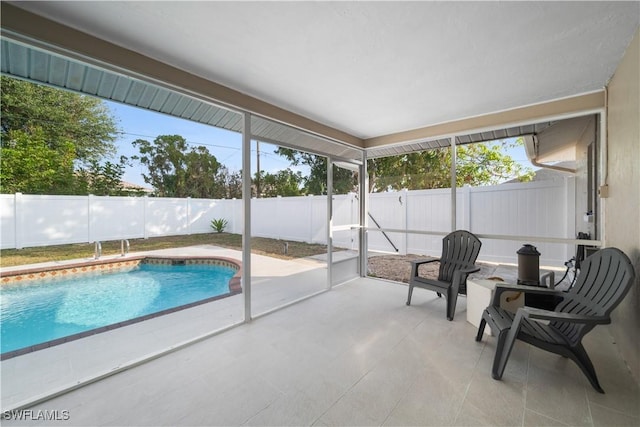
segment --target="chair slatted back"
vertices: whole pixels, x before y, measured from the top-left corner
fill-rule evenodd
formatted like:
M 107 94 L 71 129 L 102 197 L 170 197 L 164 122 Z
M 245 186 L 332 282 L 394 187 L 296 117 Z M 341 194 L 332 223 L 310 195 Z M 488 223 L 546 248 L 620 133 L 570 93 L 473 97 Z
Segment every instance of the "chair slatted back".
M 576 283 L 570 290 L 563 301 L 558 304 L 554 311 L 586 315 L 609 316 L 612 311 L 622 300 L 631 287 L 635 276 L 634 270 L 630 260 L 623 252 L 616 248 L 605 248 L 598 251 L 589 257 L 583 262 Z M 595 326 L 555 321 L 550 324 L 564 335 L 573 344 L 578 343 L 586 333 Z
M 440 264 L 438 280 L 448 282 L 452 282 L 454 271 L 462 266 L 470 266 L 474 264 L 478 256 L 482 244 L 478 238 L 473 234 L 465 230 L 458 230 L 449 234 L 443 238 L 443 248 L 440 260 Z M 465 292 L 465 289 L 460 290 Z

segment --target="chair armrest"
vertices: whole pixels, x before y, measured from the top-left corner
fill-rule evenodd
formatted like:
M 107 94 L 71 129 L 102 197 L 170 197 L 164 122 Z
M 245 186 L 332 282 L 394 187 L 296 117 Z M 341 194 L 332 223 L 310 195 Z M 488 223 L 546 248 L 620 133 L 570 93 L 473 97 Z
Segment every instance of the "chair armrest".
M 419 277 L 419 266 L 423 264 L 435 262 L 440 261 L 440 258 L 427 258 L 425 259 L 421 259 L 409 261 L 411 264 L 411 268 L 410 279 L 412 278 Z
M 555 274 L 552 270 L 540 276 L 540 283 L 550 289 L 554 289 L 555 285 Z
M 566 297 L 566 294 L 561 291 L 553 289 L 542 287 L 533 286 L 517 285 L 500 284 L 496 285 L 492 301 L 493 306 L 500 306 L 500 298 L 502 293 L 507 291 L 516 292 L 522 292 L 532 294 L 536 294 L 553 295 L 562 297 Z
M 466 274 L 466 275 L 477 272 L 481 270 L 481 267 L 475 266 L 476 265 L 471 265 L 471 266 L 460 269 L 459 270 L 461 274 Z
M 411 266 L 418 266 L 427 263 L 435 262 L 440 261 L 440 258 L 425 258 L 427 259 L 422 259 L 408 261 L 413 265 Z
M 455 269 L 452 279 L 452 291 L 454 295 L 457 295 L 461 284 L 466 280 L 467 276 L 471 273 L 476 272 L 481 270 L 481 268 L 474 265 L 469 265 L 467 266 L 461 266 L 464 268 L 459 268 Z
M 569 313 L 558 312 L 525 306 L 518 309 L 523 311 L 523 317 L 535 320 L 548 320 L 552 321 L 554 320 L 573 323 L 600 324 L 607 324 L 611 323 L 610 317 L 606 316 L 585 315 Z
M 523 319 L 540 320 L 560 321 L 586 324 L 590 325 L 611 323 L 608 316 L 587 316 L 579 314 L 566 313 L 562 313 L 525 306 L 518 308 L 510 328 L 505 339 L 505 348 L 510 349 L 505 352 L 503 351 L 500 362 L 504 365 L 515 340 L 519 333 L 523 324 Z

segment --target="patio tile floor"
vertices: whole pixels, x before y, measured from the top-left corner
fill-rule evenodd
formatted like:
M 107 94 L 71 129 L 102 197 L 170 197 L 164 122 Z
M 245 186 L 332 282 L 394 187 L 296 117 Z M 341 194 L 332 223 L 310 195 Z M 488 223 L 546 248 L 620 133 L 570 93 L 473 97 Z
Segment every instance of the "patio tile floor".
M 70 420 L 56 422 L 3 420 L 3 425 L 308 425 L 324 426 L 343 425 L 564 426 L 640 425 L 640 391 L 618 353 L 606 327 L 598 327 L 584 339 L 606 394 L 597 394 L 573 362 L 518 342 L 515 348 L 502 381 L 493 381 L 490 373 L 496 338 L 485 336 L 480 344 L 474 341 L 476 329 L 466 321 L 466 298 L 460 298 L 454 322 L 445 320 L 444 301 L 431 292 L 415 292 L 411 307 L 405 305 L 407 286 L 371 279 L 357 279 L 324 293 L 152 361 L 104 379 L 30 408 L 34 410 L 69 410 Z

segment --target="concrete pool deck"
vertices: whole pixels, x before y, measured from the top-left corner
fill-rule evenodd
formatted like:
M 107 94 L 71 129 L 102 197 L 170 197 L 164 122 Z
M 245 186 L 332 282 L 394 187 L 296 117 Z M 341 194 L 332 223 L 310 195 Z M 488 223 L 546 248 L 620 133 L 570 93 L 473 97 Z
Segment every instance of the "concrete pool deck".
M 233 296 L 154 318 L 6 360 L 0 362 L 1 382 L 1 409 L 6 410 L 78 385 L 137 364 L 148 357 L 181 347 L 188 341 L 209 336 L 216 332 L 241 323 L 244 319 L 244 298 L 242 293 Z M 287 303 L 324 290 L 327 286 L 326 263 L 319 259 L 309 258 L 285 260 L 252 254 L 251 262 L 252 276 L 252 309 L 254 313 L 262 313 Z M 126 256 L 105 256 L 100 259 L 118 261 L 142 255 L 167 256 L 208 256 L 241 259 L 241 252 L 209 245 L 199 245 L 190 247 L 131 253 Z M 93 261 L 93 257 L 86 259 L 34 264 L 28 267 L 43 267 L 58 266 L 86 261 Z M 2 270 L 7 271 L 25 269 L 21 266 Z
M 258 315 L 311 295 L 320 295 L 244 325 L 244 293 L 0 362 L 2 411 L 15 408 L 71 410 L 71 425 L 286 425 L 406 424 L 423 425 L 430 419 L 440 425 L 469 425 L 472 420 L 489 425 L 600 425 L 612 419 L 637 425 L 640 419 L 636 406 L 640 392 L 628 379 L 628 372 L 604 326 L 589 339 L 607 397 L 592 391 L 575 366 L 550 358 L 547 354 L 520 344 L 510 376 L 499 383 L 489 377 L 494 338 L 485 338 L 481 344 L 474 341 L 476 328 L 466 321 L 467 298 L 459 298 L 454 322 L 445 321 L 439 299 L 432 292 L 421 293 L 411 307 L 405 306 L 406 286 L 363 277 L 327 292 L 326 256 L 286 261 L 252 254 L 252 311 Z M 149 255 L 214 256 L 241 259 L 241 252 L 203 244 L 193 247 L 133 253 L 129 256 Z M 508 412 L 491 406 L 494 393 L 514 405 Z M 497 266 L 489 272 L 509 278 L 514 266 Z M 542 364 L 557 366 L 551 376 L 535 371 Z M 246 382 L 268 384 L 263 391 L 245 388 Z M 176 378 L 196 381 L 176 390 Z M 337 261 L 354 255 L 347 251 L 333 254 Z M 441 385 L 459 394 L 442 395 Z M 26 425 L 5 418 L 3 425 Z M 183 405 L 191 409 L 181 413 L 172 410 Z M 330 381 L 331 395 L 324 395 L 326 382 Z M 570 407 L 568 417 L 556 408 Z M 443 404 L 447 405 L 444 412 L 437 411 Z M 380 381 L 368 381 L 381 374 Z M 423 378 L 425 369 L 432 373 Z M 246 407 L 250 395 L 251 409 Z
M 517 342 L 502 382 L 491 379 L 491 367 L 496 344 L 494 336 L 475 342 L 476 328 L 465 320 L 466 298 L 460 298 L 454 321 L 446 321 L 443 301 L 432 292 L 416 292 L 412 306 L 405 306 L 407 287 L 371 278 L 359 278 L 326 292 L 154 360 L 28 408 L 28 414 L 68 414 L 68 419 L 50 421 L 3 419 L 2 426 L 326 426 L 586 426 L 640 426 L 640 393 L 605 326 L 599 326 L 584 339 L 606 394 L 597 393 L 572 361 Z

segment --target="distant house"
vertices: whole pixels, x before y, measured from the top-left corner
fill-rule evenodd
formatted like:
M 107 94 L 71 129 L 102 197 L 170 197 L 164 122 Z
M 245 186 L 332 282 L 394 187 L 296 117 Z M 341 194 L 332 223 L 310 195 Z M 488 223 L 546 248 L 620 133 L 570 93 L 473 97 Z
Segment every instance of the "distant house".
M 126 191 L 129 191 L 133 193 L 142 193 L 145 195 L 150 195 L 155 191 L 151 188 L 141 186 L 136 184 L 125 181 L 121 181 L 122 189 Z
M 534 175 L 531 182 L 545 181 L 563 179 L 563 178 L 575 175 L 569 172 L 565 172 L 558 170 L 545 168 L 542 168 L 534 170 Z M 574 162 L 559 162 L 561 163 L 554 164 L 554 166 L 565 167 L 570 168 L 574 167 Z M 516 183 L 521 182 L 516 178 L 503 182 L 506 183 Z

